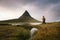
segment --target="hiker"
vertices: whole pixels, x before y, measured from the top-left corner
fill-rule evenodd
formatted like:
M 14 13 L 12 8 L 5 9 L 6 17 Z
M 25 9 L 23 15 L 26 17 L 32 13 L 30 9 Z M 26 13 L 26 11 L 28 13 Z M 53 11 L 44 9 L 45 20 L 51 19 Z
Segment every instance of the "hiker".
M 44 16 L 42 18 L 42 24 L 46 24 L 45 20 L 46 22 L 46 20 Z

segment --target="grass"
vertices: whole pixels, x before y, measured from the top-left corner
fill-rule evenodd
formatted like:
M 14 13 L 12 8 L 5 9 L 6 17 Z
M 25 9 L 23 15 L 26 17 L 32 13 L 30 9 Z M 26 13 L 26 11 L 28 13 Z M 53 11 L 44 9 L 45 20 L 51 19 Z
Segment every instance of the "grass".
M 18 26 L 6 25 L 0 25 L 0 40 L 28 40 L 29 39 L 30 40 L 60 40 L 60 22 L 56 22 L 54 23 L 50 23 L 37 25 L 33 26 L 35 25 L 26 25 Z M 33 35 L 32 39 L 30 37 L 30 32 L 28 32 L 32 29 L 30 28 L 34 28 L 35 27 L 39 29 L 35 35 L 34 33 L 34 37 Z
M 60 40 L 60 30 L 59 32 L 60 28 L 60 23 L 50 23 L 48 24 L 42 24 L 38 26 L 39 29 L 35 35 L 34 35 L 32 39 L 29 40 Z
M 0 40 L 2 39 L 3 40 L 15 40 L 20 39 L 18 40 L 28 39 L 29 37 L 29 30 L 27 30 L 21 27 L 13 26 L 0 26 Z

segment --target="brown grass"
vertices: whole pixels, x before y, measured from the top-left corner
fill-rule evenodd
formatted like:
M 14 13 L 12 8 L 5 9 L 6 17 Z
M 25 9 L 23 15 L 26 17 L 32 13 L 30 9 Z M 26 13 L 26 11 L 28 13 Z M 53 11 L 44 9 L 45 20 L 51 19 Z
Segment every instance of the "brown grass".
M 28 40 L 26 39 L 32 40 L 60 40 L 60 23 L 49 23 L 47 24 L 42 24 L 34 26 L 30 25 L 17 26 L 6 25 L 4 26 L 5 25 L 0 25 L 0 40 Z M 29 30 L 34 27 L 35 27 L 39 29 L 35 35 L 34 35 L 32 39 L 29 38 L 30 36 L 29 34 Z
M 39 29 L 36 35 L 32 37 L 34 38 L 30 39 L 31 40 L 60 40 L 60 31 L 59 33 L 60 27 L 60 23 L 52 23 L 50 24 L 43 24 L 39 25 L 38 29 L 39 27 Z

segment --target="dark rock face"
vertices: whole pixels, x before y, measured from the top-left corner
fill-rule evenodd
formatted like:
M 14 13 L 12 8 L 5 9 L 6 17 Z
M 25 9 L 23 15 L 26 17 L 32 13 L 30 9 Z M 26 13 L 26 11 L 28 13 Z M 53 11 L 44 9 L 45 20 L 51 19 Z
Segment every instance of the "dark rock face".
M 31 17 L 27 10 L 26 10 L 23 15 L 19 18 L 21 22 L 37 22 L 39 21 Z
M 31 17 L 28 11 L 26 10 L 22 16 L 24 16 Z

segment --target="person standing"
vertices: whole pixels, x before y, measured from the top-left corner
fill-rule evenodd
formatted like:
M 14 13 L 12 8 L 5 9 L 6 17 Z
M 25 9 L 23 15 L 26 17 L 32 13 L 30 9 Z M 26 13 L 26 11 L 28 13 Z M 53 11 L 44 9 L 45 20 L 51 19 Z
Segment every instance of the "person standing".
M 43 15 L 42 20 L 42 24 L 46 24 L 46 21 L 45 23 L 46 19 Z

